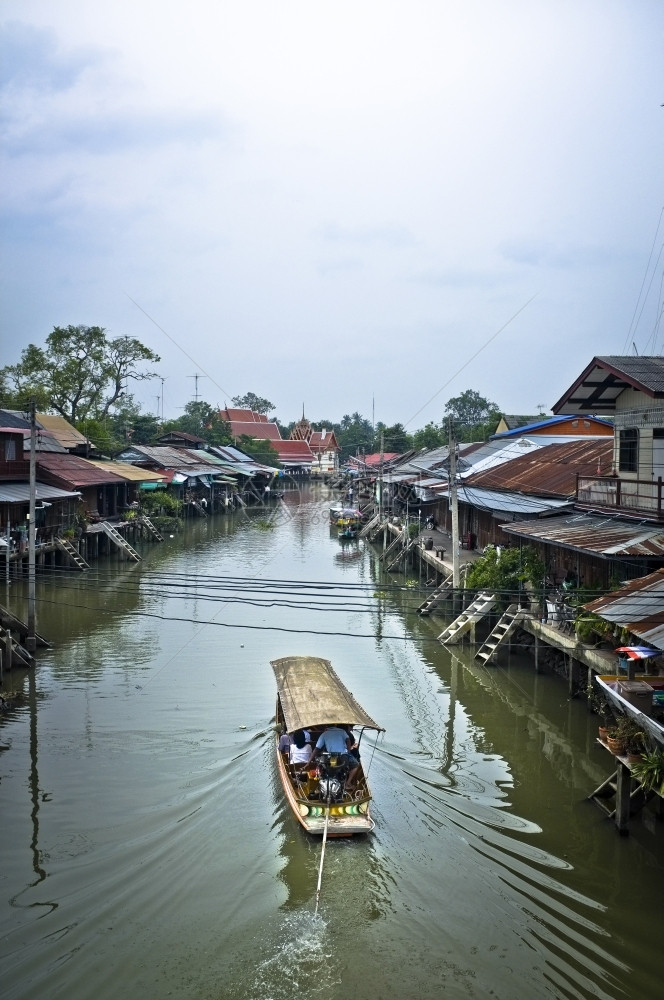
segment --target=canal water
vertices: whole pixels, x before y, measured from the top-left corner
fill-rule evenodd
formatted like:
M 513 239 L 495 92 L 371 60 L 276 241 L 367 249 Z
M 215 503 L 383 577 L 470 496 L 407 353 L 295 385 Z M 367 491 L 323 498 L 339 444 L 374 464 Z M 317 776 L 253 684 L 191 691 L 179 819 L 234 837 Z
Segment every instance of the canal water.
M 82 575 L 59 570 L 37 580 L 39 631 L 54 642 L 30 675 L 14 671 L 4 683 L 25 693 L 0 720 L 0 981 L 3 1000 L 117 1000 L 121 998 L 203 1000 L 329 1000 L 611 998 L 654 1000 L 661 995 L 663 834 L 637 822 L 626 839 L 585 798 L 612 770 L 610 757 L 595 743 L 596 723 L 559 678 L 535 675 L 530 661 L 515 650 L 507 667 L 480 668 L 465 647 L 446 649 L 435 641 L 441 620 L 418 619 L 419 580 L 380 575 L 375 552 L 362 541 L 343 548 L 327 521 L 328 497 L 323 488 L 290 493 L 276 507 L 194 522 L 173 538 L 146 547 L 141 565 L 108 560 Z M 302 833 L 281 799 L 273 759 L 274 682 L 269 660 L 293 653 L 327 657 L 366 710 L 387 729 L 373 750 L 363 743 L 374 799 L 375 833 L 366 839 L 328 842 L 318 915 L 315 900 L 321 844 Z M 12 582 L 2 601 L 24 615 L 25 589 Z

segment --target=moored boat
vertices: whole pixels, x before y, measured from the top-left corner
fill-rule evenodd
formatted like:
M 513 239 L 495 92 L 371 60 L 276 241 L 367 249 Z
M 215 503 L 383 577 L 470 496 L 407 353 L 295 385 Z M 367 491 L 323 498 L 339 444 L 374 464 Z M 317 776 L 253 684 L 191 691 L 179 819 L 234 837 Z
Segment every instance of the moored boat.
M 366 713 L 340 680 L 327 659 L 308 656 L 290 656 L 271 661 L 277 683 L 276 720 L 277 724 L 276 747 L 277 764 L 286 799 L 299 823 L 312 835 L 323 835 L 327 823 L 327 837 L 342 837 L 371 832 L 375 825 L 370 814 L 371 795 L 360 752 L 361 738 L 367 729 L 377 734 L 385 730 Z M 304 766 L 290 763 L 288 755 L 279 749 L 280 734 L 309 733 L 314 747 L 319 735 L 332 727 L 345 729 L 358 746 L 351 754 L 319 752 L 316 760 Z

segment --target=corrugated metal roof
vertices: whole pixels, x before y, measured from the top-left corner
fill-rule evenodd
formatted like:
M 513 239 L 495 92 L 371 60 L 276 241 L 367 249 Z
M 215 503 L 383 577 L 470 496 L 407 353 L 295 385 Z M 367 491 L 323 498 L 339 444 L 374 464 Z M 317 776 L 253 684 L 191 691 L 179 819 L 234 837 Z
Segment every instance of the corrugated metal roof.
M 138 466 L 123 462 L 95 460 L 90 459 L 89 462 L 102 470 L 106 470 L 114 473 L 131 482 L 165 482 L 165 478 L 160 473 L 145 469 Z
M 29 503 L 30 493 L 30 484 L 26 482 L 0 482 L 0 502 L 22 504 Z M 82 495 L 77 491 L 67 491 L 36 481 L 36 501 L 49 501 L 71 499 L 78 499 Z
M 86 445 L 87 441 L 86 437 L 82 434 L 65 419 L 59 415 L 37 413 L 37 419 L 38 425 L 49 433 L 61 444 L 66 448 L 70 449 Z
M 494 438 L 501 439 L 526 434 L 530 431 L 539 431 L 544 428 L 550 428 L 553 430 L 556 426 L 569 420 L 569 415 L 559 415 L 539 420 L 513 428 L 495 435 Z M 599 427 L 612 428 L 613 425 L 608 421 L 588 416 L 585 418 Z
M 457 488 L 458 500 L 479 509 L 483 509 L 492 512 L 508 512 L 536 517 L 541 513 L 558 510 L 562 507 L 568 505 L 568 501 L 534 496 L 528 496 L 514 492 L 505 492 L 489 490 L 464 485 Z
M 37 466 L 75 488 L 80 487 L 119 483 L 123 482 L 123 478 L 109 471 L 103 471 L 96 467 L 92 462 L 80 457 L 68 453 L 64 454 L 38 453 L 37 458 Z
M 219 459 L 202 450 L 178 448 L 167 446 L 152 446 L 136 445 L 124 450 L 118 457 L 118 460 L 132 464 L 149 462 L 170 469 L 180 469 L 188 465 L 195 466 L 206 464 L 211 467 L 219 464 Z
M 486 471 L 474 472 L 463 479 L 466 485 L 518 491 L 529 494 L 570 498 L 576 496 L 576 475 L 588 475 L 607 474 L 611 468 L 613 456 L 613 438 L 581 438 L 561 444 L 551 444 L 519 456 Z
M 583 606 L 588 610 L 619 626 L 627 629 L 653 646 L 664 650 L 664 568 L 653 573 L 633 581 L 616 591 Z
M 555 545 L 605 558 L 643 557 L 664 558 L 664 532 L 661 527 L 648 523 L 624 519 L 578 514 L 561 517 L 549 518 L 532 522 L 503 525 L 503 531 L 521 537 Z

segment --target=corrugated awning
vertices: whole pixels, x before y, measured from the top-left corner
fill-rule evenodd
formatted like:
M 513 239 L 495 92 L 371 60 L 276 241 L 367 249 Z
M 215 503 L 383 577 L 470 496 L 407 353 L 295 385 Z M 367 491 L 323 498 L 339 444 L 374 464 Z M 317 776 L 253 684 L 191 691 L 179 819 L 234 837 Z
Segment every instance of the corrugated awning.
M 0 482 L 0 502 L 4 503 L 27 504 L 30 499 L 30 484 L 26 482 Z M 68 491 L 52 486 L 37 481 L 36 486 L 36 501 L 48 501 L 72 499 L 80 499 L 81 493 L 77 491 Z
M 281 705 L 288 733 L 299 729 L 333 724 L 352 725 L 384 731 L 361 707 L 339 679 L 328 660 L 316 657 L 294 656 L 271 661 L 276 678 Z

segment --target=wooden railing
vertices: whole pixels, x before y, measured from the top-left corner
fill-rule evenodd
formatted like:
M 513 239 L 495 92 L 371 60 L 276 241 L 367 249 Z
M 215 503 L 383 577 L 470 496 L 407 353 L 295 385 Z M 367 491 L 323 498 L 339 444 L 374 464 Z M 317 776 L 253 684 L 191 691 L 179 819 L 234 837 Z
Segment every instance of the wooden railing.
M 664 518 L 663 499 L 663 482 L 662 477 L 652 480 L 629 480 L 614 476 L 600 476 L 592 477 L 577 475 L 577 488 L 576 499 L 578 504 L 582 506 L 635 514 L 642 513 L 651 517 Z

